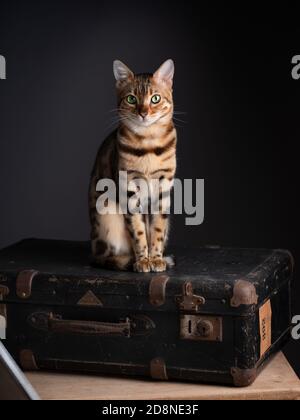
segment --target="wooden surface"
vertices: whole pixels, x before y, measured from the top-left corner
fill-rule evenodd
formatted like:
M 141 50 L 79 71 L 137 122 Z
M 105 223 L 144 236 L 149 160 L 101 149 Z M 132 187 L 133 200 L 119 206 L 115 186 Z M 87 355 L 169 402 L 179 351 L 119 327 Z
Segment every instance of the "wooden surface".
M 300 399 L 300 381 L 290 366 L 283 354 L 279 353 L 262 372 L 253 385 L 247 388 L 236 389 L 236 388 L 184 383 L 164 382 L 158 382 L 147 380 L 126 379 L 113 377 L 99 377 L 92 376 L 34 372 L 26 375 L 42 399 L 47 400 L 111 400 L 115 399 L 126 400 L 152 399 L 165 400 L 173 400 L 177 399 L 190 400 L 262 400 L 293 400 Z

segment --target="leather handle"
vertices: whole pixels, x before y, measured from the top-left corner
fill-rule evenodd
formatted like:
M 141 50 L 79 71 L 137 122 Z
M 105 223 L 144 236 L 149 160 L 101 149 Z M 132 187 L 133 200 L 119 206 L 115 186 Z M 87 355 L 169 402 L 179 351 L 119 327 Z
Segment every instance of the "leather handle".
M 52 313 L 34 313 L 29 319 L 30 324 L 36 328 L 42 330 L 60 334 L 68 334 L 81 335 L 96 336 L 119 337 L 125 337 L 130 338 L 131 334 L 131 322 L 129 318 L 126 318 L 123 322 L 121 321 L 116 323 L 91 321 L 69 320 L 64 320 L 59 316 Z
M 50 314 L 49 321 L 49 330 L 55 333 L 70 334 L 105 336 L 130 337 L 130 330 L 131 326 L 128 318 L 125 322 L 112 323 L 89 321 L 82 321 L 64 320 L 56 317 L 52 314 Z

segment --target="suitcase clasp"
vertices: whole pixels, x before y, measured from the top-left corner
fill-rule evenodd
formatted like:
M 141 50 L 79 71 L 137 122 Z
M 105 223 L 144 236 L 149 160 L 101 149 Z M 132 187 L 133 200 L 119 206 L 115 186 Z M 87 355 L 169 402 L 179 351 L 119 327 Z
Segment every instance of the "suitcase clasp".
M 183 286 L 183 295 L 181 296 L 177 296 L 176 299 L 177 302 L 181 311 L 194 312 L 198 312 L 200 306 L 204 305 L 206 301 L 205 302 L 205 298 L 201 296 L 195 295 L 193 291 L 193 287 L 191 282 L 185 282 Z

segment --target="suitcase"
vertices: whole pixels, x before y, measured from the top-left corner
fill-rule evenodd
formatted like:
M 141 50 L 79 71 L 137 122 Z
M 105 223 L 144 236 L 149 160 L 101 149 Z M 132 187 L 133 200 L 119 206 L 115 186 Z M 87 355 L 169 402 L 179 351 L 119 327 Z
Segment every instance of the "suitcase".
M 203 247 L 191 252 L 184 248 L 176 251 L 177 266 L 164 274 L 143 274 L 128 272 L 114 272 L 92 267 L 89 263 L 89 243 L 40 240 L 30 239 L 0 251 L 0 314 L 6 318 L 7 328 L 5 346 L 24 370 L 49 370 L 136 376 L 149 376 L 156 380 L 177 380 L 234 385 L 240 387 L 250 385 L 270 356 L 282 348 L 289 338 L 291 321 L 290 289 L 293 272 L 293 258 L 287 250 L 230 249 L 217 247 Z

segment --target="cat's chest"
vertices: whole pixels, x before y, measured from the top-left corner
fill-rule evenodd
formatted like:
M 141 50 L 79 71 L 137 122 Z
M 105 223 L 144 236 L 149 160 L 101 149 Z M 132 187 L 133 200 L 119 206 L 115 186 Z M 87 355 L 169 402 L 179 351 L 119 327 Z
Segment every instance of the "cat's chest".
M 161 159 L 153 153 L 148 153 L 143 156 L 139 157 L 133 162 L 132 169 L 142 173 L 146 176 L 150 176 L 152 173 L 158 169 L 161 163 Z
M 141 143 L 140 147 L 126 151 L 120 155 L 120 166 L 128 171 L 135 171 L 142 174 L 146 177 L 151 178 L 153 173 L 155 173 L 167 163 L 171 164 L 171 165 L 175 163 L 175 149 L 162 153 L 161 143 L 162 145 L 164 140 L 160 141 L 159 138 L 157 141 L 145 142 Z M 166 163 L 166 157 L 171 159 Z

